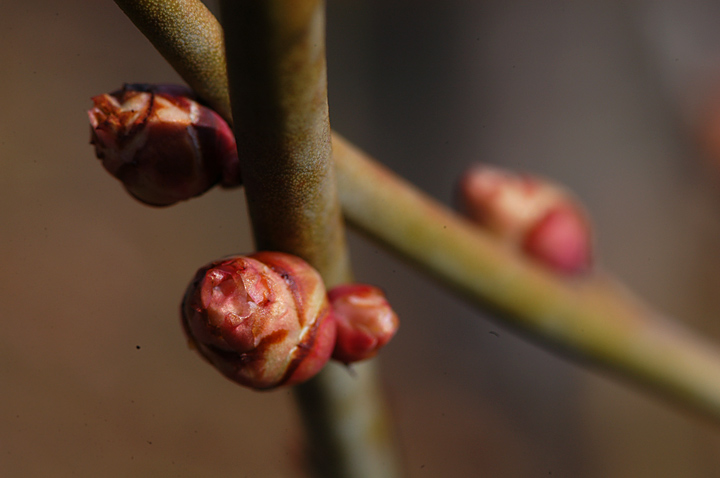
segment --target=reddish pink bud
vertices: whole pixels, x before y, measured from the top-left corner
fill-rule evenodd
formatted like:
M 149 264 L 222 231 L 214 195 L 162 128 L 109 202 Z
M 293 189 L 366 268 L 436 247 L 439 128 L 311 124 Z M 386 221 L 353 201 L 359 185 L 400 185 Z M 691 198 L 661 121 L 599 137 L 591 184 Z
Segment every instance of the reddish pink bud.
M 192 91 L 185 87 L 173 85 L 125 85 L 122 90 L 93 97 L 94 106 L 88 113 L 91 124 L 91 141 L 106 170 L 121 181 L 129 193 L 148 205 L 165 206 L 200 195 L 222 180 L 224 185 L 230 186 L 239 184 L 237 152 L 233 134 L 229 126 L 217 113 L 193 100 Z
M 369 285 L 357 284 L 350 284 L 336 287 L 330 290 L 328 294 L 337 325 L 337 340 L 332 357 L 337 360 L 345 363 L 349 363 L 367 359 L 373 357 L 395 334 L 399 326 L 399 320 L 380 289 Z
M 182 321 L 186 332 L 201 354 L 229 379 L 254 389 L 268 389 L 283 385 L 292 385 L 309 379 L 321 370 L 331 355 L 335 342 L 336 328 L 322 280 L 318 272 L 298 257 L 276 252 L 260 252 L 247 257 L 237 256 L 214 262 L 200 269 L 187 289 L 181 308 Z
M 710 172 L 712 180 L 717 181 L 720 176 L 720 88 L 715 87 L 714 91 L 704 97 L 701 106 L 699 107 L 693 122 L 694 130 L 694 138 L 697 142 L 698 149 L 706 166 Z
M 460 182 L 460 199 L 463 212 L 472 220 L 552 269 L 570 274 L 588 270 L 592 261 L 592 239 L 589 223 L 581 206 L 567 191 L 540 178 L 516 174 L 496 168 L 477 165 L 466 172 Z

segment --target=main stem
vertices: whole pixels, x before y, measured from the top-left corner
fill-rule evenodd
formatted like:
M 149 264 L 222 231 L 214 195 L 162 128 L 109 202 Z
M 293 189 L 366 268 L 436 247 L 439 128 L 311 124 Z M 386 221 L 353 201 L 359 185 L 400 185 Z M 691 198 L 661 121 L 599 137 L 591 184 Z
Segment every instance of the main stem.
M 235 134 L 241 159 L 241 169 L 257 249 L 288 252 L 303 258 L 319 271 L 328 287 L 352 280 L 336 186 L 328 114 L 325 45 L 325 6 L 321 0 L 267 0 L 263 2 L 228 0 L 221 2 Z M 374 367 L 361 367 L 359 380 L 340 368 L 328 368 L 316 378 L 294 389 L 310 437 L 312 462 L 320 475 L 331 477 L 395 477 L 395 466 L 387 426 L 379 436 L 377 424 L 385 421 L 375 382 Z

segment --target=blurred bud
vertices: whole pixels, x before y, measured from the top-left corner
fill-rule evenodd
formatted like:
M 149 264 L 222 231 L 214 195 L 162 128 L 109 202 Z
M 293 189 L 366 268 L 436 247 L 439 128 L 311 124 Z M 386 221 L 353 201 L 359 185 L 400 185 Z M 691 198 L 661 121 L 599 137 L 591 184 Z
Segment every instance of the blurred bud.
M 345 363 L 349 363 L 367 359 L 373 357 L 395 334 L 399 326 L 398 318 L 387 301 L 382 291 L 376 287 L 360 284 L 351 284 L 336 287 L 330 290 L 328 294 L 337 325 L 337 339 L 333 353 L 332 358 Z
M 331 355 L 335 342 L 336 330 L 323 282 L 318 272 L 298 257 L 276 252 L 261 252 L 248 256 L 235 256 L 214 262 L 200 269 L 187 289 L 181 308 L 182 321 L 186 332 L 200 353 L 229 379 L 255 389 L 268 389 L 283 385 L 292 385 L 309 379 L 321 370 Z
M 106 170 L 121 181 L 129 193 L 144 203 L 155 206 L 165 206 L 200 195 L 222 180 L 224 186 L 236 186 L 240 183 L 237 153 L 234 136 L 229 126 L 217 113 L 193 100 L 192 90 L 176 85 L 125 85 L 121 90 L 93 97 L 94 106 L 88 113 L 91 125 L 91 141 Z
M 590 226 L 582 207 L 570 194 L 561 188 L 540 178 L 516 174 L 496 168 L 485 166 L 475 166 L 465 173 L 460 182 L 459 193 L 462 210 L 470 219 L 504 240 L 522 250 L 529 256 L 556 271 L 568 274 L 578 273 L 589 269 L 592 261 L 592 240 Z
M 711 93 L 704 94 L 700 103 L 695 110 L 692 119 L 693 134 L 692 139 L 696 140 L 697 150 L 701 159 L 704 163 L 703 165 L 709 172 L 709 178 L 716 183 L 720 177 L 720 88 L 715 87 Z

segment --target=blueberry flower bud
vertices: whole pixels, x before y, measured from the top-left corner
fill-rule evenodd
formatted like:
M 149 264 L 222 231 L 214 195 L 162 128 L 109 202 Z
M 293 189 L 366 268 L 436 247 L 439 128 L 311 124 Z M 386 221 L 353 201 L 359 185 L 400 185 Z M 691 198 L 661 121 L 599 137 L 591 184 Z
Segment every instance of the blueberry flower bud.
M 592 240 L 589 222 L 581 205 L 564 189 L 540 178 L 516 174 L 496 168 L 485 166 L 475 166 L 466 172 L 460 181 L 459 194 L 462 212 L 471 220 L 551 269 L 566 274 L 578 273 L 589 269 L 592 261 Z
M 229 126 L 217 113 L 195 101 L 191 89 L 174 85 L 137 85 L 125 85 L 121 90 L 93 97 L 94 107 L 88 111 L 91 127 L 91 143 L 106 170 L 122 182 L 129 193 L 144 203 L 155 206 L 167 206 L 203 193 L 222 180 L 224 186 L 234 186 L 240 183 L 237 153 L 234 136 Z
M 259 390 L 294 384 L 307 380 L 319 372 L 328 360 L 334 347 L 336 330 L 323 282 L 318 272 L 298 257 L 276 252 L 260 252 L 249 256 L 235 256 L 214 262 L 200 269 L 188 287 L 181 308 L 182 323 L 188 336 L 199 352 L 224 375 L 235 382 Z
M 399 320 L 380 289 L 369 285 L 359 284 L 350 284 L 336 287 L 330 290 L 328 294 L 337 325 L 337 339 L 333 353 L 332 358 L 347 364 L 353 362 L 364 360 L 373 357 L 395 334 L 399 326 Z

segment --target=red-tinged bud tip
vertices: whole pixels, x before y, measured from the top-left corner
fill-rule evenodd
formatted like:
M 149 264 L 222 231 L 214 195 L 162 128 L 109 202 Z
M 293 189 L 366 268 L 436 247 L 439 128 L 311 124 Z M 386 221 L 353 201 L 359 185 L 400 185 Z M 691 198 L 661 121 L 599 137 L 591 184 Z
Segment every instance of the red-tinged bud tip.
M 347 364 L 363 360 L 373 357 L 395 334 L 399 326 L 399 320 L 380 289 L 372 286 L 360 284 L 351 284 L 336 287 L 330 290 L 328 295 L 337 324 L 337 339 L 332 358 Z
M 240 183 L 237 153 L 234 136 L 229 126 L 216 112 L 194 101 L 191 89 L 176 85 L 136 85 L 125 85 L 121 90 L 93 97 L 94 106 L 88 113 L 91 125 L 91 141 L 106 170 L 122 182 L 129 193 L 144 203 L 155 206 L 165 206 L 200 195 L 222 180 L 224 186 L 234 186 Z
M 237 256 L 214 262 L 200 269 L 186 291 L 181 310 L 183 326 L 188 336 L 199 352 L 225 376 L 243 385 L 259 390 L 294 384 L 307 380 L 319 372 L 328 360 L 334 347 L 336 330 L 321 277 L 312 267 L 297 257 L 276 252 L 264 252 L 246 256 Z
M 521 175 L 488 166 L 475 166 L 467 171 L 460 181 L 459 192 L 460 205 L 463 212 L 471 220 L 551 269 L 566 274 L 573 274 L 588 270 L 592 261 L 592 237 L 590 225 L 582 206 L 569 192 L 545 180 L 527 175 Z
M 567 208 L 557 208 L 549 212 L 528 231 L 523 246 L 524 251 L 530 256 L 535 258 L 554 270 L 568 274 L 580 273 L 589 269 L 591 265 L 591 239 L 588 227 L 584 219 L 576 210 Z

